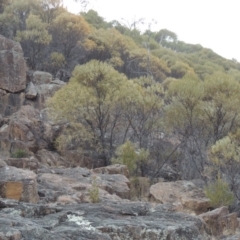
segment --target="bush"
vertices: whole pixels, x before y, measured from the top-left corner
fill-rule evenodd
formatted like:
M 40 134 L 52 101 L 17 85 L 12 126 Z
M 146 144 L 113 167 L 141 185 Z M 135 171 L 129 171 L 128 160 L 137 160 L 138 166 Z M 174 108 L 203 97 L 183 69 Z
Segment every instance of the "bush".
M 232 204 L 234 200 L 234 195 L 232 191 L 231 191 L 227 182 L 220 178 L 219 174 L 218 177 L 216 181 L 212 183 L 211 183 L 205 187 L 205 192 L 206 196 L 210 199 L 211 203 L 211 206 L 214 207 L 228 206 Z
M 94 178 L 92 184 L 92 186 L 89 190 L 90 199 L 92 203 L 96 203 L 99 202 L 99 190 L 97 185 L 96 178 Z
M 150 182 L 148 178 L 144 177 L 132 177 L 134 178 L 130 178 L 130 186 L 131 192 L 130 190 L 131 196 L 131 200 L 135 201 L 136 200 L 142 200 L 147 201 L 149 193 L 150 186 Z
M 17 149 L 17 150 L 12 153 L 11 152 L 11 157 L 14 158 L 23 158 L 28 156 L 27 152 L 25 150 L 21 149 Z
M 112 160 L 113 163 L 117 163 L 126 165 L 130 173 L 131 176 L 136 169 L 136 166 L 137 156 L 134 144 L 132 142 L 128 141 L 126 141 L 126 142 L 117 148 L 116 152 L 117 158 L 113 159 Z

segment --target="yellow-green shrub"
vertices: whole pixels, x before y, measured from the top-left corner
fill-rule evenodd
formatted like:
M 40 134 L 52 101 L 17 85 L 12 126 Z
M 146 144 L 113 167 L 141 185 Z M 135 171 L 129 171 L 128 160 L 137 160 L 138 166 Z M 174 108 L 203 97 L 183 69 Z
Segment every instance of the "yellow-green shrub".
M 213 207 L 228 206 L 234 201 L 234 195 L 232 191 L 231 191 L 227 182 L 225 181 L 218 175 L 218 177 L 215 182 L 210 183 L 210 184 L 205 187 L 205 192 L 206 196 L 210 199 L 212 208 Z
M 90 199 L 92 203 L 96 203 L 99 202 L 99 189 L 97 185 L 96 178 L 94 178 L 92 184 L 92 186 L 89 190 Z

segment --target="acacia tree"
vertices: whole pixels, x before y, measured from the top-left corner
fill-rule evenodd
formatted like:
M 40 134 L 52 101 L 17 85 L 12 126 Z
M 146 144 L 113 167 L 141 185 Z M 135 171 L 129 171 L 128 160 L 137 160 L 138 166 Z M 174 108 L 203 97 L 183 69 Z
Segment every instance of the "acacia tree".
M 236 198 L 240 200 L 240 188 L 239 186 L 240 182 L 239 178 L 240 166 L 240 129 L 239 129 L 233 134 L 229 134 L 225 137 L 217 141 L 214 145 L 210 147 L 209 152 L 209 158 L 212 164 L 212 172 L 216 169 L 215 173 L 221 174 L 229 183 L 231 189 L 234 193 Z M 216 175 L 212 177 L 216 177 Z
M 177 34 L 166 29 L 161 29 L 160 31 L 154 34 L 154 39 L 160 44 L 164 46 L 169 42 L 177 42 L 178 39 Z
M 172 132 L 176 133 L 181 143 L 182 149 L 184 153 L 185 157 L 185 161 L 181 165 L 181 169 L 184 178 L 191 178 L 197 174 L 201 177 L 201 173 L 204 167 L 204 158 L 202 148 L 204 148 L 204 144 L 201 137 L 202 127 L 200 118 L 202 113 L 201 105 L 200 103 L 203 96 L 203 91 L 202 84 L 200 80 L 193 76 L 189 76 L 179 81 L 172 81 L 169 85 L 166 100 L 168 103 L 165 108 L 165 123 L 167 128 Z
M 37 8 L 34 12 L 34 14 L 39 15 L 43 22 L 48 23 L 46 24 L 51 24 L 52 22 L 57 16 L 58 15 L 63 12 L 66 12 L 66 9 L 63 8 L 63 1 L 61 0 L 35 0 L 38 2 L 38 6 Z
M 240 86 L 239 82 L 238 82 L 227 75 L 222 73 L 216 73 L 206 78 L 203 84 L 204 90 L 204 96 L 202 100 L 202 105 L 204 117 L 203 121 L 208 129 L 212 145 L 218 140 L 226 136 L 229 132 L 233 132 L 239 126 L 240 114 L 240 110 L 238 106 L 240 102 Z
M 72 143 L 75 148 L 87 148 L 88 150 L 92 149 L 93 156 L 95 153 L 104 160 L 106 165 L 108 164 L 114 152 L 115 146 L 123 141 L 124 135 L 120 133 L 123 132 L 127 124 L 122 121 L 122 102 L 128 95 L 131 88 L 128 84 L 128 80 L 124 75 L 120 74 L 109 65 L 104 63 L 94 60 L 84 65 L 77 66 L 73 72 L 73 76 L 68 85 L 59 90 L 49 102 L 50 111 L 51 115 L 68 123 L 68 126 L 63 135 L 59 139 L 60 147 L 68 148 Z
M 111 26 L 110 24 L 105 21 L 103 17 L 99 16 L 97 12 L 94 10 L 91 9 L 87 12 L 81 12 L 81 16 L 83 16 L 86 21 L 90 24 L 97 29 L 103 28 L 104 29 L 105 29 Z
M 150 77 L 142 77 L 131 81 L 135 84 L 135 89 L 136 89 L 134 98 L 128 99 L 126 105 L 125 115 L 128 121 L 133 132 L 133 136 L 134 142 L 138 143 L 140 149 L 143 148 L 148 148 L 152 143 L 153 135 L 157 133 L 160 127 L 161 119 L 161 111 L 163 104 L 162 100 L 163 92 L 162 85 L 156 82 Z
M 76 49 L 81 46 L 79 45 L 81 44 L 77 44 L 83 42 L 85 38 L 90 32 L 90 27 L 83 17 L 73 14 L 66 12 L 64 12 L 59 15 L 56 18 L 52 23 L 50 27 L 50 31 L 52 35 L 53 39 L 52 44 L 55 50 L 62 53 L 67 61 L 73 60 L 72 59 L 72 57 L 75 56 L 75 51 L 72 50 Z
M 45 47 L 49 44 L 52 38 L 51 36 L 46 29 L 47 28 L 47 24 L 42 22 L 42 21 L 38 16 L 34 15 L 29 15 L 29 16 L 26 21 L 26 30 L 17 32 L 16 39 L 20 42 L 21 42 L 25 55 L 28 59 L 28 63 L 29 65 L 32 69 L 36 69 L 36 66 L 42 64 L 41 62 L 43 55 L 43 51 Z
M 208 158 L 206 153 L 208 148 L 218 140 L 226 136 L 230 132 L 234 131 L 239 125 L 240 111 L 238 107 L 240 100 L 240 87 L 239 83 L 222 73 L 219 73 L 208 77 L 205 81 L 193 80 L 193 77 L 188 78 L 178 81 L 174 81 L 169 84 L 168 93 L 168 99 L 169 103 L 166 109 L 166 122 L 184 143 L 184 148 L 182 148 L 186 157 L 182 165 L 184 178 L 195 178 L 197 173 L 200 177 L 204 177 L 203 174 L 205 164 L 208 163 Z
M 157 57 L 148 52 L 148 50 L 144 48 L 139 46 L 134 42 L 132 38 L 120 34 L 117 30 L 113 29 L 100 29 L 93 31 L 93 32 L 85 43 L 85 46 L 88 51 L 86 56 L 90 59 L 94 58 L 103 61 L 108 61 L 116 69 L 121 72 L 123 72 L 130 78 L 134 78 L 144 76 L 149 76 L 153 77 L 157 81 L 163 81 L 170 72 L 170 70 L 167 66 L 165 62 L 161 60 Z
M 9 4 L 10 4 L 10 0 L 0 0 L 0 14 L 3 12 L 5 7 Z
M 1 33 L 7 37 L 13 39 L 16 35 L 17 31 L 24 31 L 26 28 L 26 20 L 33 9 L 37 8 L 37 2 L 34 0 L 14 0 L 4 8 L 4 11 L 2 15 L 1 13 L 0 20 L 0 25 Z

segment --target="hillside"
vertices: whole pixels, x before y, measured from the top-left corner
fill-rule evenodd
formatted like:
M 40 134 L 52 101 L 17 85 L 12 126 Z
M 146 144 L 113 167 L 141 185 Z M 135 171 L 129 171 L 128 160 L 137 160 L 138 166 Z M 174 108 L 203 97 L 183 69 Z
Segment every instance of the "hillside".
M 21 236 L 13 239 L 41 239 L 40 235 L 31 232 L 19 223 L 23 221 L 30 226 L 30 219 L 34 219 L 34 231 L 43 231 L 45 239 L 64 238 L 70 233 L 69 239 L 98 239 L 170 239 L 210 239 L 214 236 L 237 234 L 238 228 L 240 185 L 239 166 L 240 141 L 240 63 L 234 60 L 227 60 L 201 45 L 193 45 L 178 40 L 177 34 L 166 29 L 154 32 L 149 29 L 141 33 L 136 22 L 130 28 L 117 21 L 107 22 L 93 10 L 75 15 L 63 8 L 60 0 L 5 0 L 0 3 L 0 206 L 0 221 L 17 211 L 17 227 L 10 235 Z M 0 237 L 5 237 L 15 219 L 11 219 L 0 230 Z M 151 224 L 151 220 L 158 223 L 157 215 L 166 220 L 166 224 Z M 76 229 L 76 225 L 85 225 L 80 232 Z M 175 222 L 187 218 L 182 226 Z M 56 231 L 56 235 L 51 238 L 49 230 Z M 43 218 L 50 223 L 49 227 L 39 218 Z M 128 228 L 132 218 L 136 222 Z M 113 226 L 108 225 L 112 218 Z M 94 214 L 95 209 L 101 217 Z M 94 230 L 92 236 L 89 231 Z

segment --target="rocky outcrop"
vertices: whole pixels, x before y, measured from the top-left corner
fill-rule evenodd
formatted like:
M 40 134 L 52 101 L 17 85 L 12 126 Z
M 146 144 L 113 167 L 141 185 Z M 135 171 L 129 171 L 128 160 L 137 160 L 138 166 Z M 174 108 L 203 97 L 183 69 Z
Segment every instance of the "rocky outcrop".
M 150 191 L 151 196 L 153 200 L 158 201 L 161 203 L 171 203 L 176 206 L 176 210 L 185 212 L 198 214 L 206 212 L 210 206 L 210 199 L 206 198 L 204 193 L 202 189 L 197 187 L 195 184 L 190 181 L 178 181 L 174 182 L 160 182 L 151 186 Z
M 47 239 L 52 240 L 59 239 L 70 240 L 77 239 L 86 240 L 90 239 L 99 240 L 124 239 L 132 239 L 153 240 L 157 239 L 166 240 L 175 240 L 179 239 L 186 240 L 192 239 L 197 240 L 207 240 L 211 238 L 207 233 L 204 222 L 199 218 L 180 213 L 171 212 L 167 207 L 160 206 L 152 207 L 149 203 L 133 202 L 134 203 L 107 202 L 95 204 L 83 204 L 58 206 L 54 205 L 37 205 L 33 204 L 19 203 L 12 201 L 0 199 L 0 238 L 5 239 L 12 239 L 16 240 L 25 239 L 31 239 L 40 240 Z
M 96 173 L 107 174 L 121 174 L 127 177 L 129 177 L 129 173 L 128 169 L 126 165 L 116 164 L 112 164 L 114 165 L 110 165 L 105 167 L 96 168 L 92 170 L 92 171 Z
M 36 203 L 39 199 L 37 191 L 36 176 L 36 174 L 31 171 L 27 170 L 20 169 L 13 167 L 8 166 L 4 166 L 0 168 L 0 195 L 2 198 L 6 198 L 13 199 L 20 201 Z
M 39 111 L 30 106 L 26 105 L 27 106 L 22 106 L 21 109 L 10 118 L 9 127 L 9 138 L 11 142 L 11 150 L 12 152 L 18 149 L 25 149 L 34 152 L 38 151 L 40 149 L 47 148 L 47 144 L 45 140 L 43 138 L 43 123 L 42 123 Z
M 41 149 L 35 154 L 35 158 L 36 158 L 39 164 L 39 165 L 47 167 L 57 167 L 61 166 L 68 167 L 70 166 L 70 163 L 59 155 L 57 152 L 49 151 L 45 149 Z
M 26 169 L 32 170 L 35 171 L 39 168 L 39 164 L 37 160 L 33 157 L 29 157 L 31 158 L 9 158 L 5 160 L 5 161 L 8 166 L 12 166 L 17 168 Z
M 57 79 L 53 80 L 50 81 L 52 82 L 47 82 L 51 80 L 46 77 L 45 81 L 43 76 L 43 80 L 39 80 L 39 82 L 32 83 L 34 82 L 30 81 L 28 85 L 28 89 L 26 89 L 26 100 L 25 104 L 26 104 L 30 105 L 39 110 L 42 110 L 46 108 L 46 102 L 48 98 L 53 96 L 56 91 L 63 87 L 66 83 Z M 48 76 L 49 73 L 41 72 L 39 72 L 45 76 L 46 75 Z M 40 83 L 43 82 L 42 84 Z M 43 83 L 46 82 L 48 83 Z M 31 89 L 31 93 L 30 91 Z
M 44 120 L 40 111 L 36 109 L 29 105 L 26 105 L 21 107 L 19 111 L 13 114 L 8 120 L 4 122 L 0 128 L 0 139 L 1 153 L 4 152 L 8 153 L 8 155 L 20 149 L 22 149 L 27 152 L 35 153 L 42 149 L 48 149 L 54 141 L 56 136 L 55 132 L 58 132 L 58 127 L 53 126 Z
M 101 159 L 97 159 L 97 160 L 92 158 L 88 156 L 84 156 L 81 152 L 74 150 L 63 150 L 65 151 L 61 151 L 61 156 L 68 160 L 68 161 L 71 165 L 71 167 L 85 167 L 89 169 L 91 169 L 97 166 L 103 166 L 104 164 L 102 160 Z
M 38 169 L 38 184 L 42 202 L 54 202 L 56 201 L 60 203 L 72 203 L 91 202 L 89 191 L 92 187 L 93 180 L 95 180 L 99 189 L 99 196 L 101 201 L 110 199 L 115 200 L 121 201 L 121 199 L 129 199 L 130 196 L 129 181 L 124 175 L 116 174 L 109 175 L 92 173 L 91 171 L 85 168 L 76 168 L 65 168 Z
M 0 100 L 1 98 L 0 105 L 0 114 L 4 117 L 9 116 L 19 110 L 22 105 L 24 104 L 25 98 L 25 93 L 23 92 L 17 94 L 15 93 L 11 93 L 4 90 L 0 89 Z
M 240 233 L 237 233 L 239 234 L 227 236 L 223 237 L 221 237 L 221 240 L 239 240 L 240 238 Z
M 200 215 L 198 216 L 200 217 L 206 222 L 207 226 L 212 234 L 212 235 L 217 236 L 219 236 L 227 234 L 227 235 L 235 233 L 236 230 L 239 225 L 239 224 L 236 213 L 232 213 L 230 214 L 227 208 L 228 207 L 220 207 L 222 208 L 218 208 L 212 211 L 207 212 Z
M 23 52 L 20 43 L 15 42 L 4 37 L 4 36 L 0 35 L 0 64 L 1 68 L 0 75 L 0 89 L 5 90 L 8 92 L 14 93 L 22 91 L 26 88 L 26 66 L 25 61 L 23 56 Z
M 52 75 L 49 73 L 40 71 L 36 71 L 33 73 L 33 77 L 32 82 L 37 85 L 46 84 L 50 83 L 52 80 Z
M 37 91 L 35 85 L 31 82 L 30 81 L 25 91 L 25 97 L 28 99 L 33 99 L 37 97 Z

